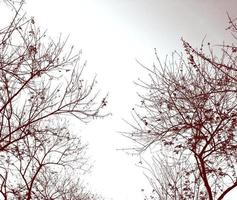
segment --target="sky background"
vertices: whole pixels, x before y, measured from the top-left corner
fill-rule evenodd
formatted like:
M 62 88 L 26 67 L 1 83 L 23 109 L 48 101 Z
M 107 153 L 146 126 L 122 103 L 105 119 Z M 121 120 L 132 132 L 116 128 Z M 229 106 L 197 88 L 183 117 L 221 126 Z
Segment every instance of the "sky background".
M 89 143 L 88 154 L 94 166 L 91 173 L 86 179 L 93 191 L 100 193 L 108 199 L 121 200 L 143 200 L 141 188 L 148 192 L 149 186 L 141 168 L 135 167 L 139 161 L 139 157 L 129 156 L 123 151 L 116 149 L 131 147 L 131 142 L 117 132 L 129 130 L 128 126 L 122 119 L 131 119 L 130 112 L 133 106 L 140 101 L 135 93 L 140 90 L 132 83 L 139 78 L 147 78 L 147 73 L 137 64 L 136 59 L 147 66 L 151 66 L 155 60 L 154 48 L 156 48 L 159 56 L 163 59 L 174 50 L 181 51 L 181 36 L 195 47 L 199 47 L 202 40 L 206 34 L 206 42 L 213 44 L 220 44 L 224 40 L 230 40 L 230 35 L 225 29 L 228 22 L 226 12 L 228 11 L 230 16 L 237 17 L 237 0 L 231 0 L 66 0 L 26 0 L 25 10 L 28 16 L 34 16 L 35 20 L 42 30 L 46 29 L 49 36 L 57 38 L 61 32 L 65 37 L 70 34 L 69 44 L 73 44 L 83 51 L 83 58 L 89 62 L 86 71 L 88 79 L 96 74 L 99 86 L 103 94 L 109 93 L 108 111 L 113 114 L 103 120 L 96 120 L 87 125 L 78 125 L 77 121 L 71 121 L 72 130 L 82 135 L 84 141 Z M 226 200 L 234 200 L 234 197 L 230 195 Z

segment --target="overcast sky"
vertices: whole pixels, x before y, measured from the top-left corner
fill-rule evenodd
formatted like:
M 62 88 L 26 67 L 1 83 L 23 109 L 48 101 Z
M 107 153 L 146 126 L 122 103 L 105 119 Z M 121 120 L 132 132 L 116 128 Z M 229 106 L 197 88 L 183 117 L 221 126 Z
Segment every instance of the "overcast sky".
M 150 67 L 154 61 L 154 47 L 162 58 L 174 50 L 181 50 L 181 36 L 195 46 L 199 45 L 204 37 L 213 44 L 219 44 L 224 40 L 228 40 L 230 36 L 225 30 L 227 23 L 226 10 L 232 17 L 237 17 L 237 0 L 66 0 L 28 0 L 25 8 L 29 16 L 34 16 L 37 23 L 43 30 L 48 29 L 48 35 L 56 38 L 61 32 L 66 36 L 70 33 L 70 42 L 83 51 L 83 56 L 88 62 L 87 70 L 89 75 L 97 74 L 99 83 L 102 93 L 109 93 L 109 104 L 108 109 L 113 115 L 103 120 L 97 120 L 86 126 L 79 126 L 76 121 L 72 122 L 75 132 L 79 132 L 89 144 L 89 154 L 94 162 L 94 167 L 88 181 L 93 190 L 115 200 L 142 200 L 141 188 L 148 189 L 148 184 L 142 173 L 141 169 L 134 165 L 139 162 L 138 158 L 128 156 L 124 153 L 115 149 L 129 147 L 129 141 L 121 136 L 118 132 L 130 129 L 122 120 L 122 118 L 130 119 L 130 110 L 138 101 L 136 93 L 139 89 L 132 83 L 140 77 L 146 76 L 146 72 L 136 63 L 136 59 Z

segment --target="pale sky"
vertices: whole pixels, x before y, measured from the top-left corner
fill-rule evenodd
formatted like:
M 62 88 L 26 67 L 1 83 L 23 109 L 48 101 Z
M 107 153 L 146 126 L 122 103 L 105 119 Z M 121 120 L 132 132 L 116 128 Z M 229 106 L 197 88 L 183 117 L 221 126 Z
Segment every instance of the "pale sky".
M 113 115 L 103 120 L 97 120 L 85 126 L 78 125 L 76 121 L 71 122 L 73 129 L 83 136 L 83 140 L 89 143 L 89 149 L 88 153 L 94 162 L 94 166 L 90 175 L 87 180 L 92 190 L 101 194 L 107 199 L 122 200 L 143 200 L 141 188 L 150 189 L 141 169 L 134 165 L 139 162 L 139 158 L 129 156 L 124 152 L 115 150 L 121 148 L 131 147 L 130 141 L 120 135 L 117 131 L 125 131 L 130 129 L 121 119 L 130 119 L 130 112 L 133 106 L 139 101 L 136 94 L 139 89 L 132 83 L 139 78 L 146 76 L 146 72 L 136 63 L 135 58 L 147 66 L 151 66 L 154 61 L 154 48 L 156 48 L 161 58 L 175 50 L 181 50 L 181 36 L 195 46 L 199 45 L 204 37 L 213 44 L 219 44 L 224 40 L 228 40 L 230 36 L 225 30 L 227 23 L 226 10 L 232 17 L 237 17 L 237 0 L 66 0 L 28 0 L 25 7 L 28 16 L 34 16 L 37 23 L 42 30 L 47 29 L 48 35 L 56 38 L 61 32 L 65 37 L 70 34 L 69 43 L 83 50 L 83 56 L 88 62 L 87 69 L 88 79 L 97 73 L 98 85 L 103 94 L 109 93 L 109 101 L 108 110 Z M 234 200 L 234 198 L 227 198 L 225 200 Z

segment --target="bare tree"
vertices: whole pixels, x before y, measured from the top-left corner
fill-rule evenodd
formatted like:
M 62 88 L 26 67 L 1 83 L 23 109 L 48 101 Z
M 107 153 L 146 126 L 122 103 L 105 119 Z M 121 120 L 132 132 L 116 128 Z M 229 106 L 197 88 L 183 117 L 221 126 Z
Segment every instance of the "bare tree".
M 206 199 L 205 193 L 205 189 L 201 183 L 201 178 L 196 167 L 190 159 L 189 155 L 176 154 L 172 151 L 169 152 L 165 151 L 164 154 L 160 151 L 156 153 L 152 153 L 152 160 L 150 161 L 143 159 L 140 167 L 145 168 L 145 174 L 152 188 L 152 192 L 148 195 L 146 193 L 145 200 L 152 199 L 160 199 L 164 200 L 175 199 Z
M 182 155 L 178 162 L 185 166 L 182 173 L 189 174 L 191 170 L 199 179 L 198 179 L 201 190 L 196 189 L 191 193 L 183 194 L 175 199 L 197 199 L 194 193 L 198 193 L 199 199 L 219 200 L 223 199 L 226 195 L 237 186 L 236 168 L 237 158 L 236 152 L 237 142 L 236 128 L 237 122 L 237 86 L 236 49 L 234 45 L 220 45 L 221 49 L 215 53 L 208 42 L 209 54 L 204 54 L 204 48 L 202 44 L 200 51 L 195 49 L 188 43 L 183 40 L 185 55 L 175 52 L 172 56 L 172 60 L 166 60 L 163 65 L 156 53 L 157 63 L 152 69 L 142 66 L 149 71 L 150 82 L 141 81 L 137 84 L 147 91 L 144 95 L 140 94 L 141 100 L 140 108 L 134 109 L 134 115 L 135 123 L 131 124 L 133 132 L 125 134 L 129 137 L 142 145 L 141 150 L 155 146 L 170 151 L 170 148 L 176 155 Z M 174 160 L 172 168 L 160 164 L 161 177 L 165 177 L 167 173 L 177 165 L 177 160 Z M 183 156 L 188 157 L 192 165 L 187 165 Z M 236 32 L 235 23 L 231 21 L 231 26 Z M 163 171 L 164 167 L 168 171 Z M 175 185 L 171 184 L 174 189 Z
M 39 130 L 33 129 L 34 135 L 25 138 L 13 144 L 7 152 L 1 152 L 1 192 L 5 199 L 64 199 L 71 199 L 69 198 L 63 198 L 63 196 L 76 195 L 76 193 L 69 194 L 71 189 L 75 187 L 73 177 L 77 178 L 82 174 L 83 170 L 88 170 L 87 161 L 85 158 L 85 146 L 81 145 L 80 138 L 71 135 L 68 131 L 66 127 L 56 124 L 54 129 L 52 125 L 53 121 L 51 121 L 47 128 L 39 127 Z
M 99 112 L 107 103 L 105 98 L 99 101 L 97 99 L 98 91 L 93 91 L 97 80 L 93 79 L 90 83 L 85 81 L 82 75 L 85 63 L 81 63 L 81 52 L 75 54 L 73 48 L 67 48 L 66 44 L 67 40 L 62 40 L 61 35 L 57 41 L 46 37 L 46 32 L 41 33 L 40 29 L 36 27 L 34 18 L 27 19 L 24 15 L 20 14 L 22 4 L 18 8 L 14 7 L 13 12 L 15 13 L 12 20 L 7 27 L 0 29 L 0 155 L 1 159 L 0 164 L 0 191 L 2 198 L 7 199 L 77 199 L 84 200 L 99 199 L 99 196 L 94 195 L 86 191 L 79 180 L 80 175 L 84 172 L 88 171 L 88 163 L 84 153 L 87 146 L 81 144 L 80 137 L 74 135 L 69 131 L 65 116 L 77 118 L 81 122 L 86 122 L 95 117 L 103 117 Z

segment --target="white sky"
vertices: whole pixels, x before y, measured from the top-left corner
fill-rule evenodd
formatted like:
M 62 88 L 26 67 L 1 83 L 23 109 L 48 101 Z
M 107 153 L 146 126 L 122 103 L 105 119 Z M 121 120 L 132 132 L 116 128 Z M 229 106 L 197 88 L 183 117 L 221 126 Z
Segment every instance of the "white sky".
M 138 101 L 136 93 L 139 89 L 134 86 L 133 82 L 139 77 L 144 77 L 146 74 L 135 61 L 136 58 L 149 67 L 155 59 L 153 48 L 157 48 L 159 55 L 163 57 L 175 50 L 181 50 L 180 38 L 183 37 L 196 47 L 207 33 L 207 41 L 218 44 L 229 37 L 229 33 L 224 30 L 227 25 L 226 10 L 234 17 L 237 17 L 237 0 L 130 0 L 33 0 L 28 0 L 25 8 L 29 16 L 35 16 L 36 22 L 43 30 L 48 28 L 48 35 L 55 37 L 61 33 L 65 36 L 70 35 L 70 43 L 74 44 L 78 49 L 82 48 L 84 57 L 88 62 L 87 72 L 91 75 L 97 74 L 99 86 L 104 93 L 109 92 L 109 104 L 108 109 L 113 115 L 103 120 L 95 121 L 84 127 L 78 126 L 77 122 L 73 122 L 75 132 L 80 131 L 85 141 L 89 141 L 89 154 L 94 162 L 94 166 L 88 180 L 92 190 L 100 193 L 107 198 L 112 198 L 116 200 L 142 200 L 141 188 L 149 188 L 141 169 L 135 166 L 139 159 L 127 155 L 123 152 L 115 150 L 119 148 L 129 147 L 129 141 L 117 132 L 130 129 L 122 120 L 122 118 L 130 119 L 130 110 Z M 233 197 L 225 200 L 233 200 Z

